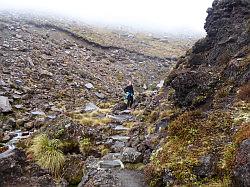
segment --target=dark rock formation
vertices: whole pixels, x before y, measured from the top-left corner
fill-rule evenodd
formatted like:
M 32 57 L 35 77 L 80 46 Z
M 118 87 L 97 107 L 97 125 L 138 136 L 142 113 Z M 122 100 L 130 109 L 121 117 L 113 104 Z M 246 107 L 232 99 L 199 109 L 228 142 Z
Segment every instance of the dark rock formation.
M 236 156 L 233 180 L 233 185 L 235 186 L 239 186 L 246 187 L 250 186 L 250 139 L 246 139 L 248 140 L 243 141 L 240 146 Z
M 175 89 L 175 102 L 181 106 L 193 106 L 205 103 L 204 101 L 209 100 L 220 87 L 230 84 L 234 88 L 246 83 L 250 78 L 250 68 L 249 57 L 250 49 L 249 45 L 250 39 L 250 24 L 249 20 L 250 16 L 250 2 L 247 0 L 215 0 L 212 8 L 207 9 L 208 15 L 206 19 L 205 28 L 207 32 L 207 36 L 203 39 L 199 40 L 187 54 L 186 56 L 180 59 L 175 69 L 168 78 L 165 85 L 169 85 Z
M 6 158 L 4 158 L 0 159 L 0 186 L 22 186 L 26 187 L 31 186 L 56 186 L 55 182 L 50 174 L 45 170 L 41 169 L 38 165 L 31 163 L 28 162 L 26 156 L 24 152 L 18 149 L 13 150 L 13 154 Z

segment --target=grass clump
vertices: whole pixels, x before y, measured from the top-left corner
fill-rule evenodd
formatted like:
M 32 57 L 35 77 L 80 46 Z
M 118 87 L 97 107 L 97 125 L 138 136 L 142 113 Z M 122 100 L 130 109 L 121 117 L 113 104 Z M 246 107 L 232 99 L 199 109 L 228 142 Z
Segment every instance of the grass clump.
M 79 141 L 79 147 L 81 152 L 84 153 L 89 153 L 91 149 L 92 145 L 90 139 L 91 138 L 84 138 L 84 139 Z
M 42 134 L 37 136 L 33 139 L 31 147 L 29 149 L 37 163 L 39 165 L 43 168 L 48 169 L 56 178 L 59 177 L 60 173 L 65 161 L 65 157 L 60 148 L 59 149 L 61 143 L 60 140 L 56 139 L 52 139 L 50 140 L 46 134 Z
M 153 123 L 154 122 L 158 119 L 160 114 L 159 113 L 159 112 L 155 110 L 153 111 L 148 115 L 147 120 L 149 123 Z
M 112 120 L 112 119 L 105 116 L 110 112 L 110 109 L 99 109 L 99 110 L 87 113 L 81 114 L 73 114 L 73 119 L 74 119 L 81 124 L 86 125 L 94 125 L 92 126 L 98 125 L 107 124 L 113 121 Z

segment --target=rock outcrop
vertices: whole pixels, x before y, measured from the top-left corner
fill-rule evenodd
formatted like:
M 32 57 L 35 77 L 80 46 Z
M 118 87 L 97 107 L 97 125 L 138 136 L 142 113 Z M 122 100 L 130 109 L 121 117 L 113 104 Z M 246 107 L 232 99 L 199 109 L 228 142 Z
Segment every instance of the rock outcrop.
M 235 93 L 237 88 L 241 85 L 247 84 L 250 78 L 250 62 L 249 58 L 250 49 L 249 45 L 250 39 L 250 24 L 249 20 L 250 16 L 250 2 L 246 0 L 217 0 L 213 2 L 213 7 L 207 10 L 208 15 L 206 19 L 205 28 L 207 35 L 204 39 L 199 40 L 193 47 L 192 50 L 187 52 L 186 56 L 180 58 L 178 63 L 175 69 L 168 78 L 165 85 L 170 85 L 175 91 L 174 97 L 177 104 L 181 106 L 195 106 L 204 103 L 214 97 L 215 92 L 221 88 L 229 85 L 231 91 Z
M 243 186 L 245 187 L 250 186 L 250 139 L 247 139 L 242 142 L 237 153 L 236 157 L 234 170 L 233 175 L 233 185 L 236 186 Z
M 214 181 L 218 179 L 218 186 L 223 185 L 225 178 L 229 179 L 226 185 L 241 186 L 249 186 L 249 122 L 250 118 L 249 113 L 250 77 L 250 0 L 215 0 L 211 8 L 207 10 L 208 15 L 204 27 L 207 33 L 206 37 L 197 41 L 193 47 L 183 56 L 178 61 L 176 66 L 170 74 L 165 80 L 164 87 L 164 93 L 158 94 L 150 104 L 153 107 L 147 107 L 149 116 L 148 121 L 155 123 L 156 128 L 162 119 L 166 119 L 168 123 L 163 128 L 167 135 L 161 142 L 156 142 L 156 147 L 153 147 L 150 162 L 145 169 L 145 175 L 148 182 L 153 186 L 189 185 L 192 186 L 200 183 L 213 186 Z

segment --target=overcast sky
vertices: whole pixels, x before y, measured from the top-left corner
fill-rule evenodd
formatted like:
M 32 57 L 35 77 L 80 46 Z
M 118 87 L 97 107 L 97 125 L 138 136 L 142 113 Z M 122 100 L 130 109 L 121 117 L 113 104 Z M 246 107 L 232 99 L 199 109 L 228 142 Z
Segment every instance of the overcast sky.
M 177 30 L 180 31 L 188 30 L 196 32 L 204 32 L 203 28 L 206 16 L 206 9 L 212 5 L 212 0 L 40 0 L 42 1 L 34 0 L 0 0 L 0 9 L 28 9 L 34 11 L 46 11 L 67 16 L 78 18 L 89 24 L 96 24 L 100 23 L 112 26 L 113 25 L 119 26 L 120 25 L 131 27 L 137 29 L 142 29 L 150 31 L 172 32 Z

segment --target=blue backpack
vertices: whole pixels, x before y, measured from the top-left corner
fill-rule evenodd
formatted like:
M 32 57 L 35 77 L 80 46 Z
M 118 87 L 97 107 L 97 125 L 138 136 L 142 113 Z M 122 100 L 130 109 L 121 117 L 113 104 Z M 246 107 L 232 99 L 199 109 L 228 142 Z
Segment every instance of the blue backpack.
M 130 92 L 126 92 L 125 95 L 125 99 L 128 99 L 129 97 L 133 97 L 133 94 Z

